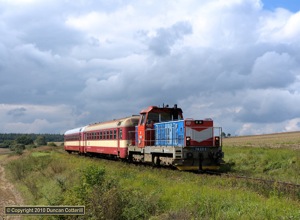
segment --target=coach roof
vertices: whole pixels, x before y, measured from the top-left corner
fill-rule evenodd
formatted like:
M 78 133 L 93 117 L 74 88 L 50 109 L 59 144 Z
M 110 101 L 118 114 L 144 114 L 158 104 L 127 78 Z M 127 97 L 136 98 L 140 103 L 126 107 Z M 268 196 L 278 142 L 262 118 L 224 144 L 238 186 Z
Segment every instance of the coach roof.
M 66 131 L 64 135 L 76 134 L 77 133 L 83 132 L 86 127 L 87 126 L 76 128 Z

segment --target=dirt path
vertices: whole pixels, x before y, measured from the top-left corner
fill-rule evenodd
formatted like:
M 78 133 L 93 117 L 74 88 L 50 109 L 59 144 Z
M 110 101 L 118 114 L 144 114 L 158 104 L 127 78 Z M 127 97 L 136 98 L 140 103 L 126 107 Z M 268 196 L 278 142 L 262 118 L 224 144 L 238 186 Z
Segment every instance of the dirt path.
M 4 216 L 4 207 L 10 205 L 23 205 L 23 200 L 21 196 L 15 188 L 13 184 L 9 182 L 10 181 L 6 179 L 5 172 L 3 164 L 5 163 L 6 156 L 4 155 L 0 155 L 0 220 L 7 219 L 23 219 L 17 216 Z

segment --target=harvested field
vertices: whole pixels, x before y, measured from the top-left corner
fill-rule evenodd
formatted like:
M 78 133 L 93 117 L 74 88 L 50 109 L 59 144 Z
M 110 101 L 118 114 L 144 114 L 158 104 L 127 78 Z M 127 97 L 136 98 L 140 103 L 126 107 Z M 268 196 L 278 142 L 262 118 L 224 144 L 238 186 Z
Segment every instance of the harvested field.
M 286 132 L 284 133 L 277 133 L 261 135 L 245 136 L 234 137 L 226 138 L 223 139 L 223 145 L 226 146 L 230 146 L 232 147 L 237 146 L 254 147 L 275 148 L 284 148 L 300 150 L 300 132 Z

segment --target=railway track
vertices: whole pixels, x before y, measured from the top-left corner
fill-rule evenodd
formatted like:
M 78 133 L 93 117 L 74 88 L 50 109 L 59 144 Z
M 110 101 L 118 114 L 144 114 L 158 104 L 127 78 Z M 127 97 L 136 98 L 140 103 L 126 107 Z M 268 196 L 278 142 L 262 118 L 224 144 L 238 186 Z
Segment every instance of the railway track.
M 219 176 L 223 178 L 227 178 L 239 180 L 243 181 L 247 186 L 265 194 L 271 194 L 269 193 L 280 195 L 287 195 L 292 198 L 298 200 L 300 200 L 300 184 L 298 184 L 287 182 L 270 179 L 258 178 L 254 177 L 250 177 L 242 175 L 237 175 L 224 173 L 209 171 L 210 172 L 205 172 L 206 174 L 215 175 Z

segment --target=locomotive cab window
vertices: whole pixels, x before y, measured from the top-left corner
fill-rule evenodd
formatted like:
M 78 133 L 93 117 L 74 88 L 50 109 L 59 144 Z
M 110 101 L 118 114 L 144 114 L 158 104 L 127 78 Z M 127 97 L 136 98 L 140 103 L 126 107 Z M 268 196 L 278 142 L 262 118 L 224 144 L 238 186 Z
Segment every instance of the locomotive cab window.
M 146 115 L 144 112 L 141 116 L 140 120 L 140 124 L 144 124 L 145 123 Z
M 154 113 L 150 112 L 148 115 L 148 120 L 147 118 L 148 123 L 153 122 L 155 123 L 160 121 L 160 117 L 158 113 Z

